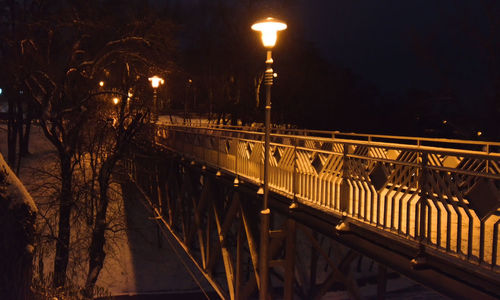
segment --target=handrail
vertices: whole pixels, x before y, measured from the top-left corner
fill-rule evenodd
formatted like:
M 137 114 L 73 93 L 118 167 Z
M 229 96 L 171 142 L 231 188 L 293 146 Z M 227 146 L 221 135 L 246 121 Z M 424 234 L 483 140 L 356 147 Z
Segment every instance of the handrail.
M 371 134 L 353 133 L 347 133 L 336 131 L 330 131 L 318 130 L 277 128 L 275 127 L 271 129 L 271 134 L 274 136 L 293 136 L 305 138 L 309 137 L 322 139 L 327 137 L 293 134 L 288 134 L 293 132 L 300 133 L 326 134 L 334 138 L 338 136 L 344 136 L 360 138 L 365 138 L 369 141 L 373 141 L 373 139 L 383 139 L 405 141 L 414 141 L 418 145 L 422 145 L 422 142 L 452 144 L 475 145 L 485 146 L 483 152 L 489 152 L 488 150 L 491 146 L 500 147 L 500 142 L 467 140 L 442 138 L 432 138 L 390 135 Z M 253 133 L 251 134 L 265 134 L 259 131 L 260 127 L 225 125 L 211 125 L 205 126 L 189 125 L 167 124 L 162 124 L 159 126 L 179 127 L 199 129 L 214 130 L 224 132 Z M 281 132 L 290 132 L 288 133 L 279 133 Z
M 432 248 L 447 255 L 500 272 L 500 254 L 498 250 L 500 219 L 499 198 L 500 190 L 500 153 L 494 147 L 500 146 L 498 142 L 463 141 L 459 140 L 370 135 L 370 140 L 339 138 L 340 133 L 327 137 L 302 136 L 283 132 L 271 134 L 270 190 L 298 201 L 302 204 L 321 208 L 337 215 L 344 215 L 348 218 L 406 239 L 410 242 Z M 262 183 L 263 132 L 241 129 L 163 124 L 158 126 L 157 142 L 192 159 L 257 185 Z M 480 150 L 467 149 L 469 145 L 482 146 Z M 411 144 L 400 142 L 404 140 L 417 141 Z M 448 147 L 431 144 L 443 142 Z M 390 142 L 375 140 L 381 137 Z M 353 137 L 364 135 L 346 134 Z
M 429 138 L 395 137 L 397 138 L 418 140 L 420 143 L 416 145 L 408 144 L 404 144 L 393 142 L 368 141 L 349 139 L 332 138 L 305 136 L 271 133 L 271 138 L 287 138 L 299 140 L 338 143 L 344 144 L 386 147 L 390 149 L 394 149 L 417 150 L 425 152 L 439 152 L 443 154 L 456 155 L 462 154 L 473 155 L 477 157 L 496 157 L 500 158 L 500 151 L 496 152 L 490 151 L 491 147 L 486 147 L 489 146 L 500 146 L 500 142 L 488 142 L 460 140 Z M 167 127 L 179 128 L 182 130 L 192 129 L 211 130 L 222 132 L 228 132 L 241 134 L 256 135 L 264 137 L 264 133 L 256 131 L 226 129 L 224 128 L 214 128 L 194 126 L 187 126 L 162 124 L 158 128 Z M 460 144 L 479 145 L 485 146 L 483 150 L 479 151 L 477 150 L 459 149 L 443 147 L 430 146 L 422 144 L 422 141 L 452 143 L 457 144 L 457 141 L 464 142 Z M 391 137 L 389 136 L 383 136 L 379 135 L 378 137 Z M 212 134 L 204 133 L 207 135 L 214 135 Z

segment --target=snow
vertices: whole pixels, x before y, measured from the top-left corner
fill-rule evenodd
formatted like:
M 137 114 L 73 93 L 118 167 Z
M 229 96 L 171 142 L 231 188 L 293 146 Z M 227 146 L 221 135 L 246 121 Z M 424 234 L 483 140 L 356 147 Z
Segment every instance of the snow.
M 24 186 L 18 178 L 14 173 L 9 167 L 0 152 L 0 172 L 4 173 L 6 186 L 5 190 L 0 189 L 0 193 L 2 196 L 10 201 L 9 209 L 19 206 L 24 204 L 27 205 L 31 212 L 35 213 L 38 211 L 34 201 Z
M 155 221 L 150 218 L 151 214 L 132 192 L 124 190 L 118 183 L 113 183 L 111 188 L 114 200 L 110 204 L 108 212 L 108 221 L 114 230 L 107 231 L 107 240 L 105 248 L 106 256 L 103 268 L 98 278 L 96 286 L 100 288 L 104 295 L 127 295 L 177 293 L 201 291 L 185 269 L 183 262 L 187 264 L 193 272 L 195 268 L 181 249 L 178 247 L 179 257 L 167 242 L 166 237 L 162 237 L 162 248 L 158 247 Z M 31 154 L 22 160 L 19 179 L 10 171 L 9 176 L 9 193 L 14 193 L 16 203 L 26 196 L 32 207 L 38 206 L 37 229 L 43 234 L 49 236 L 56 234 L 57 214 L 55 208 L 59 170 L 55 148 L 47 141 L 40 127 L 34 126 L 32 130 L 30 145 Z M 67 274 L 72 284 L 83 286 L 88 269 L 87 252 L 90 232 L 84 224 L 77 225 L 72 219 L 71 245 L 72 249 Z M 46 277 L 52 271 L 55 252 L 54 241 L 49 238 L 47 242 L 39 242 L 36 246 L 36 257 L 43 256 L 43 271 Z M 0 125 L 0 153 L 7 155 L 7 125 Z M 0 171 L 6 165 L 4 160 L 0 157 Z M 35 276 L 38 272 L 38 258 L 35 258 Z M 198 281 L 202 276 L 199 272 L 195 272 Z M 211 289 L 205 281 L 204 288 Z M 76 208 L 74 214 L 81 213 Z M 123 200 L 122 195 L 129 196 Z

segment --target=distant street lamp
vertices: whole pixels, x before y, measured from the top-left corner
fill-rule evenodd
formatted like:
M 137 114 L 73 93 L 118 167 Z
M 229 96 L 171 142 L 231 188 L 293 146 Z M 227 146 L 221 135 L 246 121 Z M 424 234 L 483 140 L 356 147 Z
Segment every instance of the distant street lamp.
M 153 104 L 153 120 L 155 123 L 158 119 L 158 115 L 157 98 L 157 90 L 159 86 L 164 84 L 164 79 L 161 78 L 155 75 L 155 76 L 149 78 L 149 80 L 154 91 Z
M 192 79 L 189 78 L 186 85 L 186 88 L 184 100 L 184 113 L 183 124 L 186 124 L 187 120 L 187 116 L 188 100 L 192 86 Z M 193 106 L 194 108 L 194 105 Z
M 259 264 L 260 284 L 260 291 L 259 298 L 262 300 L 266 299 L 269 279 L 268 272 L 269 267 L 268 263 L 270 214 L 270 210 L 268 205 L 269 191 L 269 167 L 270 133 L 271 103 L 271 87 L 273 83 L 273 77 L 274 73 L 272 67 L 273 60 L 272 57 L 272 49 L 275 45 L 277 40 L 277 32 L 286 29 L 287 25 L 283 22 L 270 17 L 257 22 L 250 27 L 253 30 L 261 32 L 262 42 L 267 51 L 266 68 L 264 78 L 264 85 L 266 86 L 265 119 L 265 131 L 264 154 L 264 184 L 263 209 L 261 212 L 261 239 Z
M 99 84 L 100 87 L 103 87 L 104 85 L 104 81 L 100 81 Z
M 113 104 L 116 105 L 119 103 L 119 98 L 117 97 L 115 97 L 111 100 L 113 100 Z

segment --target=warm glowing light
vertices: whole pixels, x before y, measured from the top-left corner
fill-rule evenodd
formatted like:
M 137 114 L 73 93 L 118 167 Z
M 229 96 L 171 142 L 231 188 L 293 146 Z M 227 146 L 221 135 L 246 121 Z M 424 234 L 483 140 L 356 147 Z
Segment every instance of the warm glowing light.
M 270 17 L 263 20 L 257 22 L 251 26 L 252 30 L 259 31 L 261 32 L 263 45 L 268 48 L 271 48 L 275 46 L 277 38 L 277 32 L 280 31 L 285 30 L 287 27 L 286 23 L 276 19 Z
M 447 120 L 443 120 L 442 124 L 443 122 L 443 124 L 447 124 Z
M 113 98 L 113 102 L 116 106 L 119 102 L 119 99 L 116 97 Z
M 481 130 L 480 132 L 479 130 L 477 133 L 477 136 L 481 136 L 482 134 Z
M 100 87 L 103 87 L 104 85 L 104 81 L 100 81 L 99 84 Z
M 161 78 L 155 75 L 155 76 L 149 78 L 150 83 L 151 81 L 151 86 L 156 89 L 156 88 L 160 87 L 158 86 L 164 84 L 164 79 Z
M 273 73 L 273 77 L 276 78 L 278 77 L 278 74 L 277 73 Z

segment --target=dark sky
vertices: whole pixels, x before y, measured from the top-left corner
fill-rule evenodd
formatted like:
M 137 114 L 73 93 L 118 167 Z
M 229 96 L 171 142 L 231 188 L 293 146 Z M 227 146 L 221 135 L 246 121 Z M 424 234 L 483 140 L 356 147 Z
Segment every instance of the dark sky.
M 296 22 L 307 39 L 312 42 L 327 59 L 336 65 L 350 69 L 361 78 L 375 85 L 383 92 L 404 94 L 410 87 L 439 94 L 446 90 L 451 90 L 462 98 L 484 97 L 493 93 L 488 68 L 487 51 L 479 40 L 492 40 L 499 45 L 500 34 L 491 39 L 490 25 L 487 17 L 488 13 L 500 13 L 500 0 L 312 0 L 268 0 L 254 3 L 261 4 L 276 2 L 290 10 L 294 20 L 285 20 L 290 24 Z M 226 1 L 230 3 L 237 0 L 170 0 L 171 4 L 176 2 L 184 4 L 208 1 Z M 485 9 L 483 3 L 491 3 L 497 10 L 492 12 Z M 293 25 L 287 30 L 294 30 Z M 500 32 L 500 24 L 496 25 Z
M 486 60 L 484 50 L 475 39 L 475 35 L 484 36 L 489 35 L 485 14 L 479 1 L 423 0 L 313 0 L 299 0 L 296 8 L 298 17 L 303 17 L 303 27 L 306 33 L 310 34 L 310 39 L 330 61 L 351 69 L 357 74 L 379 86 L 383 91 L 402 92 L 409 88 L 416 88 L 432 90 L 438 90 L 447 84 L 464 94 L 469 95 L 488 89 Z M 449 82 L 442 82 L 445 76 Z

